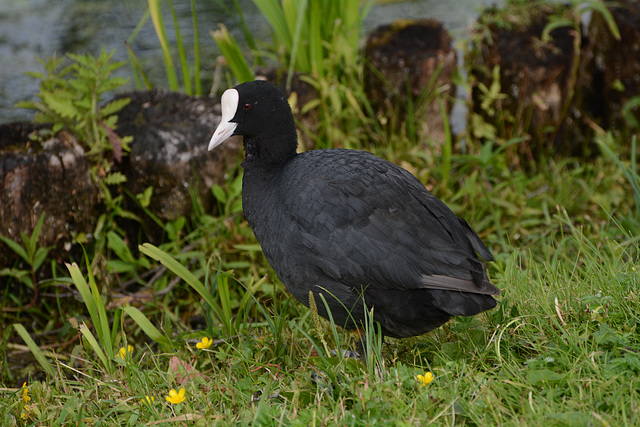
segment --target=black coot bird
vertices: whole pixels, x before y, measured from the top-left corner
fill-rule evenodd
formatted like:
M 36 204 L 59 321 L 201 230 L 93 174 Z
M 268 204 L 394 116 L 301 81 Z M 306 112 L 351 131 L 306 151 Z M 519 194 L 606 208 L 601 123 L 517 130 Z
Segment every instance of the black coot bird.
M 324 295 L 336 323 L 349 329 L 360 328 L 365 316 L 363 298 L 369 308 L 374 307 L 374 319 L 379 322 L 384 335 L 399 338 L 421 335 L 445 323 L 453 316 L 470 316 L 495 307 L 499 290 L 489 281 L 480 258 L 490 262 L 494 257 L 466 221 L 455 216 L 447 206 L 428 191 L 417 178 L 398 166 L 364 151 L 341 149 L 320 149 L 297 154 L 297 135 L 293 115 L 286 98 L 280 89 L 265 81 L 254 81 L 241 84 L 224 92 L 222 99 L 222 119 L 209 144 L 210 151 L 232 135 L 243 135 L 245 152 L 242 198 L 244 213 L 259 242 L 268 261 L 287 288 L 301 302 L 309 307 L 309 291 L 313 292 L 319 313 L 327 319 L 327 312 L 318 294 Z

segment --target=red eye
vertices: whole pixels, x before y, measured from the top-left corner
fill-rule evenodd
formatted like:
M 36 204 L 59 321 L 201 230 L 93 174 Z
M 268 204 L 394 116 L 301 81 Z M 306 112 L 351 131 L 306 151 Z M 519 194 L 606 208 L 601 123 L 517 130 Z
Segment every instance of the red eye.
M 245 109 L 243 110 L 249 110 L 251 108 L 251 104 L 247 103 L 248 104 L 245 104 L 243 108 Z

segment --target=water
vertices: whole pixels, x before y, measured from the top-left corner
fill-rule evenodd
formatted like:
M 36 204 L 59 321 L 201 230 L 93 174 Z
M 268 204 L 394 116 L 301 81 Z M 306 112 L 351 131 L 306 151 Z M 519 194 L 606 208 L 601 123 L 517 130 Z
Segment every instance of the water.
M 73 53 L 98 55 L 103 45 L 108 52 L 116 48 L 115 60 L 128 60 L 125 44 L 146 12 L 147 2 L 142 0 L 0 0 L 0 123 L 32 119 L 33 111 L 14 108 L 17 101 L 34 99 L 38 91 L 38 81 L 23 74 L 27 71 L 44 71 L 38 60 L 57 54 Z M 442 21 L 454 37 L 463 37 L 477 15 L 478 9 L 496 2 L 488 0 L 456 0 L 455 4 L 438 0 L 381 1 L 373 6 L 364 24 L 366 33 L 378 26 L 401 18 L 434 18 Z M 219 23 L 224 23 L 238 40 L 242 40 L 235 16 L 218 1 L 196 1 L 200 34 L 201 60 L 205 73 L 211 72 L 216 57 L 219 53 L 209 31 L 217 28 Z M 144 25 L 131 45 L 153 83 L 158 86 L 167 86 L 162 55 L 150 18 Z M 240 0 L 248 25 L 257 40 L 269 40 L 269 26 L 250 0 Z M 190 45 L 193 38 L 190 2 L 186 0 L 174 0 L 183 41 Z M 164 8 L 164 17 L 168 38 L 174 39 L 173 26 L 169 10 Z M 117 73 L 122 76 L 131 77 L 129 66 L 125 65 Z M 135 87 L 131 81 L 124 89 L 131 90 Z

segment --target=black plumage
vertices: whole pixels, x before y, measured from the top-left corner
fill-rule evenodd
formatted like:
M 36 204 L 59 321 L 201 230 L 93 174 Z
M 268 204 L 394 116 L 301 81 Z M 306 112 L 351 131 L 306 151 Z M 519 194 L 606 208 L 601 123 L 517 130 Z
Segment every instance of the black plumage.
M 490 262 L 494 257 L 465 220 L 456 217 L 448 207 L 434 196 L 410 173 L 394 164 L 364 151 L 340 149 L 315 150 L 296 154 L 297 135 L 291 110 L 283 93 L 269 82 L 256 81 L 242 84 L 225 92 L 222 102 L 223 118 L 210 143 L 210 150 L 232 135 L 243 135 L 245 151 L 243 187 L 243 209 L 268 261 L 292 295 L 308 307 L 310 290 L 314 293 L 319 314 L 328 317 L 318 295 L 322 293 L 337 324 L 350 329 L 360 327 L 364 318 L 363 298 L 369 308 L 374 307 L 374 319 L 379 322 L 385 335 L 401 338 L 423 334 L 443 324 L 453 316 L 470 316 L 495 307 L 498 290 L 487 278 L 480 258 Z

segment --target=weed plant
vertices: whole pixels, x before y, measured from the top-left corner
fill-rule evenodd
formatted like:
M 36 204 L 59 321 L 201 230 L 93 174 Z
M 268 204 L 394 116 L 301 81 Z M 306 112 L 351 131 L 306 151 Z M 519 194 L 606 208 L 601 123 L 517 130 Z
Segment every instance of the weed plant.
M 109 171 L 113 160 L 120 161 L 123 154 L 129 150 L 128 145 L 131 141 L 130 137 L 120 138 L 115 132 L 117 113 L 131 101 L 127 98 L 121 98 L 104 104 L 105 96 L 126 83 L 126 79 L 112 76 L 112 73 L 124 64 L 110 61 L 115 51 L 108 53 L 103 49 L 100 56 L 67 54 L 67 58 L 54 56 L 41 62 L 46 73 L 32 72 L 26 73 L 40 81 L 39 101 L 27 101 L 18 103 L 15 107 L 36 110 L 34 121 L 41 123 L 49 123 L 53 126 L 48 132 L 54 136 L 64 128 L 69 129 L 86 148 L 86 154 L 92 161 L 94 165 Z M 61 68 L 66 58 L 72 63 Z

